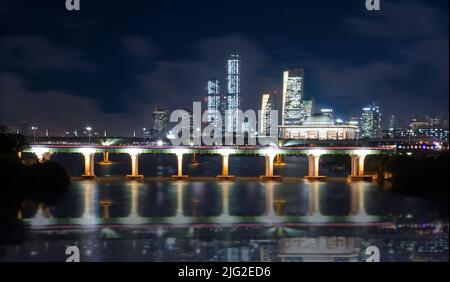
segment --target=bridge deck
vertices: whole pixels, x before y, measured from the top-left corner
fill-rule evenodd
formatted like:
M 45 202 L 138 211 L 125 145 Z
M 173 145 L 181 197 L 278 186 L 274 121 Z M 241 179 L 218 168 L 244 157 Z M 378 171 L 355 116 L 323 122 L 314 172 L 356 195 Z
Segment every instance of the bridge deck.
M 141 154 L 175 154 L 179 153 L 188 154 L 205 154 L 210 155 L 226 153 L 232 155 L 264 155 L 268 153 L 284 155 L 305 155 L 319 153 L 322 155 L 331 154 L 331 155 L 338 154 L 349 155 L 362 152 L 366 155 L 376 155 L 393 153 L 396 148 L 388 147 L 351 147 L 347 146 L 343 147 L 261 147 L 250 146 L 230 147 L 198 146 L 192 147 L 154 146 L 128 146 L 124 145 L 118 146 L 92 145 L 93 146 L 83 145 L 61 145 L 45 144 L 32 145 L 25 152 L 45 151 L 51 153 L 100 153 L 104 152 L 115 153 L 129 153 L 133 152 Z

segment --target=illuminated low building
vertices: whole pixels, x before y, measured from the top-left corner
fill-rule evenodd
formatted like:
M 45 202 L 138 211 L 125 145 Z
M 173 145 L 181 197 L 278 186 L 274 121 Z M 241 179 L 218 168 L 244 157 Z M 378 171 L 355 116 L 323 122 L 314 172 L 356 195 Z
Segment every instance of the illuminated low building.
M 336 124 L 329 115 L 314 115 L 307 118 L 302 125 L 284 126 L 280 126 L 280 137 L 283 139 L 312 140 L 353 140 L 357 138 L 358 126 L 347 124 Z

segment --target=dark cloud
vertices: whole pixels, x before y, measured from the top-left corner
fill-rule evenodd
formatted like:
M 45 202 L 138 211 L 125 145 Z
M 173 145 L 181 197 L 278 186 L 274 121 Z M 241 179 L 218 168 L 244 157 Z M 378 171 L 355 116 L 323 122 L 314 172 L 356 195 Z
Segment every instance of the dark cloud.
M 155 46 L 147 39 L 145 37 L 139 36 L 126 36 L 121 39 L 122 43 L 123 44 L 125 49 L 131 56 L 142 57 L 146 57 L 150 56 L 155 55 L 156 49 L 155 51 Z
M 225 37 L 205 39 L 195 44 L 194 51 L 195 55 L 191 59 L 172 61 L 164 61 L 157 63 L 153 70 L 149 72 L 136 74 L 134 80 L 137 87 L 132 91 L 138 93 L 145 100 L 157 107 L 178 108 L 190 108 L 193 101 L 202 101 L 205 96 L 205 89 L 206 81 L 212 77 L 220 79 L 222 92 L 226 92 L 226 61 L 229 54 L 239 53 L 242 60 L 242 96 L 244 107 L 255 108 L 259 103 L 259 98 L 263 91 L 281 88 L 281 74 L 275 79 L 267 75 L 264 71 L 270 68 L 270 64 L 267 55 L 252 41 L 237 34 L 233 34 Z
M 138 130 L 149 123 L 149 117 L 141 119 L 136 115 L 131 113 L 147 111 L 148 107 L 141 103 L 137 103 L 128 112 L 121 114 L 108 113 L 102 110 L 95 100 L 59 90 L 35 91 L 31 90 L 28 83 L 21 77 L 13 73 L 0 72 L 0 93 L 2 93 L 0 102 L 0 120 L 8 124 L 15 124 L 19 121 L 24 120 L 37 125 L 43 130 L 47 128 L 53 133 L 60 133 L 62 129 L 78 129 L 90 125 L 100 132 L 107 129 L 110 135 L 131 135 L 134 129 Z
M 441 10 L 421 2 L 408 0 L 398 1 L 391 1 L 383 0 L 381 11 L 371 12 L 364 18 L 352 18 L 347 21 L 360 33 L 366 35 L 394 39 L 423 39 L 429 37 L 441 36 L 445 32 L 445 25 L 448 25 L 448 16 L 444 15 Z
M 329 101 L 339 109 L 346 111 L 350 114 L 359 114 L 358 109 L 372 101 L 380 101 L 384 113 L 399 113 L 404 115 L 427 112 L 448 115 L 448 93 L 449 89 L 448 78 L 449 73 L 448 66 L 448 36 L 446 32 L 448 21 L 448 17 L 439 10 L 420 2 L 414 1 L 389 2 L 384 0 L 382 11 L 374 17 L 351 18 L 350 22 L 354 25 L 356 33 L 373 36 L 372 48 L 365 50 L 368 54 L 377 52 L 377 48 L 383 49 L 384 53 L 377 53 L 377 58 L 356 64 L 349 61 L 324 61 L 317 58 L 310 58 L 313 74 L 317 79 L 317 87 L 321 101 Z M 405 43 L 394 43 L 395 40 L 405 41 Z M 430 97 L 441 97 L 436 99 Z
M 48 38 L 41 36 L 5 36 L 1 38 L 0 53 L 2 68 L 9 67 L 15 69 L 22 69 L 28 71 L 33 71 L 52 70 L 56 71 L 67 70 L 74 70 L 93 71 L 97 68 L 93 63 L 88 61 L 79 51 L 74 48 L 57 44 Z

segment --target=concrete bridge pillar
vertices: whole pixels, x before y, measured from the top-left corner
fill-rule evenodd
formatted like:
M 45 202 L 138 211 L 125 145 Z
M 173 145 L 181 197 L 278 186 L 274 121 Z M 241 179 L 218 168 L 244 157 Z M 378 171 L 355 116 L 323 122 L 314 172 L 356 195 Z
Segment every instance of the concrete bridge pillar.
M 177 159 L 177 175 L 173 175 L 172 178 L 174 180 L 185 180 L 189 178 L 189 176 L 187 175 L 183 175 L 183 153 L 176 153 Z
M 99 163 L 105 165 L 112 164 L 112 163 L 109 158 L 109 152 L 105 151 L 104 153 L 103 151 L 103 160 Z
M 365 155 L 361 155 L 360 157 L 359 155 L 358 162 L 358 176 L 364 176 L 364 164 L 366 156 Z
M 351 174 L 348 178 L 351 180 L 371 180 L 374 178 L 371 176 L 366 176 L 365 173 L 364 169 L 366 154 L 358 152 L 352 155 L 351 156 Z
M 319 154 L 310 154 L 308 157 L 308 174 L 305 178 L 305 179 L 310 180 L 318 180 L 326 178 L 326 176 L 320 176 L 319 170 L 320 158 L 321 155 Z
M 199 161 L 197 159 L 197 155 L 195 152 L 193 155 L 192 153 L 191 165 L 199 165 Z
M 94 164 L 95 164 L 94 160 L 95 152 L 85 152 L 87 153 L 83 153 L 85 164 L 85 171 L 83 176 L 82 174 L 82 178 L 87 179 L 91 179 L 96 177 L 94 171 Z
M 143 175 L 139 175 L 138 170 L 138 161 L 139 153 L 135 152 L 130 152 L 131 162 L 131 167 L 132 167 L 131 171 L 131 175 L 127 175 L 126 178 L 126 179 L 131 180 L 143 180 L 144 178 L 144 176 Z
M 235 178 L 234 176 L 230 176 L 229 173 L 229 153 L 223 153 L 221 154 L 222 158 L 222 175 L 217 176 L 217 179 L 220 180 L 234 180 Z
M 351 176 L 357 176 L 358 174 L 359 157 L 360 156 L 355 155 L 351 155 Z
M 286 164 L 284 161 L 283 163 L 282 156 L 281 154 L 277 154 L 276 156 L 275 163 L 273 163 L 277 166 L 282 166 Z
M 260 177 L 262 181 L 263 180 L 281 180 L 281 176 L 274 175 L 274 170 L 273 172 L 274 165 L 274 161 L 276 154 L 271 152 L 269 152 L 264 155 L 265 161 L 265 175 Z

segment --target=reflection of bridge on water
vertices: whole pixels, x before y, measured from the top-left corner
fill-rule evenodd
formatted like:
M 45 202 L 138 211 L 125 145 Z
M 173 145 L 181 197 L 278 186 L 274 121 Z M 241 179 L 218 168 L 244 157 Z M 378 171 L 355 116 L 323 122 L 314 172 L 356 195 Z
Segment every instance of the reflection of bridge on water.
M 263 182 L 264 196 L 264 211 L 261 215 L 249 216 L 233 214 L 230 208 L 230 200 L 234 183 L 227 181 L 218 183 L 220 191 L 220 214 L 204 216 L 188 215 L 185 205 L 185 196 L 189 183 L 182 181 L 170 183 L 176 192 L 176 200 L 174 215 L 157 217 L 141 215 L 139 206 L 140 200 L 140 189 L 147 184 L 142 182 L 134 181 L 126 183 L 129 190 L 129 210 L 128 215 L 111 217 L 110 209 L 114 209 L 114 202 L 107 197 L 100 200 L 98 183 L 94 181 L 79 182 L 83 191 L 82 203 L 83 211 L 79 217 L 69 218 L 53 218 L 46 208 L 40 205 L 35 217 L 26 219 L 33 225 L 39 226 L 56 224 L 96 225 L 123 224 L 127 225 L 144 224 L 173 224 L 178 225 L 201 224 L 290 224 L 301 223 L 308 224 L 345 223 L 349 224 L 364 223 L 372 223 L 380 221 L 380 217 L 368 215 L 366 211 L 365 194 L 369 184 L 365 182 L 356 182 L 350 183 L 349 211 L 347 215 L 335 216 L 323 214 L 321 210 L 321 201 L 322 187 L 325 183 L 314 181 L 307 182 L 304 188 L 307 195 L 307 214 L 297 215 L 283 214 L 284 206 L 289 204 L 289 198 L 276 199 L 275 191 L 280 183 L 271 181 Z
M 84 164 L 85 168 L 83 177 L 88 179 L 95 178 L 94 163 L 94 156 L 98 153 L 102 153 L 104 158 L 102 163 L 106 164 L 110 163 L 109 154 L 126 154 L 130 155 L 131 163 L 131 174 L 127 176 L 127 179 L 136 180 L 141 180 L 145 177 L 139 173 L 139 156 L 143 154 L 171 154 L 177 156 L 177 174 L 171 177 L 175 180 L 187 180 L 190 176 L 183 174 L 183 157 L 186 155 L 220 155 L 222 158 L 222 174 L 216 177 L 219 180 L 233 180 L 234 176 L 229 175 L 229 169 L 230 157 L 234 155 L 253 155 L 265 157 L 265 174 L 260 178 L 263 180 L 280 180 L 281 176 L 274 175 L 274 161 L 276 157 L 279 163 L 282 156 L 287 156 L 304 155 L 308 157 L 308 175 L 304 177 L 309 180 L 319 180 L 325 178 L 325 176 L 320 175 L 319 169 L 321 156 L 326 155 L 347 155 L 351 157 L 351 170 L 349 178 L 355 180 L 373 179 L 365 174 L 364 167 L 366 156 L 371 155 L 389 154 L 395 150 L 391 147 L 369 147 L 365 148 L 359 147 L 204 147 L 161 147 L 139 146 L 110 146 L 104 145 L 100 146 L 64 145 L 32 145 L 30 149 L 26 151 L 35 154 L 40 162 L 50 159 L 52 154 L 71 154 L 76 153 L 84 155 Z

